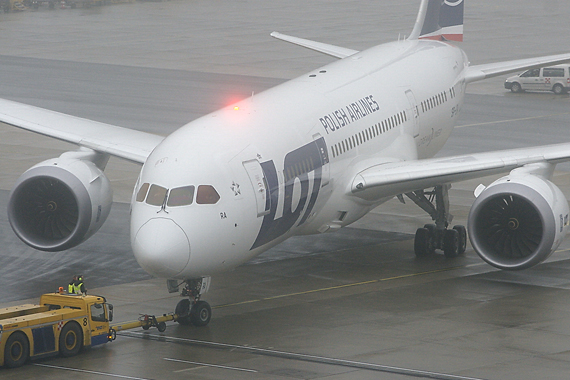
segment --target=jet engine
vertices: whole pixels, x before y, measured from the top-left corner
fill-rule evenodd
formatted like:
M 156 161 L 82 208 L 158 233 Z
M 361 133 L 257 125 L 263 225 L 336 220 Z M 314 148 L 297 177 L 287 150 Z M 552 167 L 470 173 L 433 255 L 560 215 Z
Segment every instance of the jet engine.
M 519 270 L 531 267 L 545 260 L 559 246 L 567 231 L 569 223 L 568 219 L 569 209 L 567 201 L 560 189 L 548 180 L 553 170 L 553 166 L 545 163 L 529 165 L 513 170 L 509 175 L 494 182 L 479 194 L 470 211 L 468 219 L 468 228 L 471 244 L 480 257 L 491 265 L 504 270 Z
M 10 195 L 8 206 L 8 215 L 10 223 L 17 236 L 25 243 L 36 249 L 46 251 L 60 251 L 71 248 L 81 243 L 97 232 L 108 216 L 112 203 L 112 190 L 108 179 L 100 168 L 106 165 L 109 156 L 90 151 L 65 152 L 59 158 L 47 160 L 27 170 L 17 181 Z

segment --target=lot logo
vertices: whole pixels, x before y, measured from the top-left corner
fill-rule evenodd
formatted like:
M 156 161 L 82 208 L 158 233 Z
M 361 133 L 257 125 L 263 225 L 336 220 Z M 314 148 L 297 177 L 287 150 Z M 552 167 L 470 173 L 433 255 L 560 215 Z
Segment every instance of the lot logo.
M 288 153 L 284 159 L 283 180 L 284 178 L 283 191 L 280 190 L 279 179 L 275 165 L 272 160 L 261 163 L 262 168 L 267 182 L 267 197 L 269 205 L 269 213 L 264 216 L 259 233 L 251 249 L 259 247 L 276 239 L 295 227 L 302 225 L 311 214 L 323 182 L 323 167 L 329 163 L 328 155 L 324 138 L 321 138 Z M 283 202 L 282 216 L 277 215 L 277 207 L 282 196 Z M 298 201 L 294 198 L 294 189 L 300 195 Z

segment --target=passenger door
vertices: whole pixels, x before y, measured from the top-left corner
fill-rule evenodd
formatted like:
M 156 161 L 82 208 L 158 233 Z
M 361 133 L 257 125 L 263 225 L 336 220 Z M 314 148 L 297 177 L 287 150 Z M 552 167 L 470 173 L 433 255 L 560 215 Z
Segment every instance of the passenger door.
M 271 199 L 269 196 L 269 190 L 266 178 L 263 170 L 258 160 L 254 159 L 248 161 L 244 161 L 243 165 L 249 177 L 256 197 L 257 211 L 257 216 L 260 217 L 267 215 L 270 211 L 271 207 Z

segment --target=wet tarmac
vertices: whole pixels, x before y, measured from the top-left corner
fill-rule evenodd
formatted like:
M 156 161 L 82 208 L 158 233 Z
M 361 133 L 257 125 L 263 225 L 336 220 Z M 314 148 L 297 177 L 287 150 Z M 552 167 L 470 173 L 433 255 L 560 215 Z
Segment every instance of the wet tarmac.
M 213 319 L 206 328 L 184 327 L 171 322 L 165 332 L 135 330 L 121 333 L 115 342 L 85 351 L 73 359 L 48 358 L 15 370 L 0 369 L 0 377 L 7 380 L 28 378 L 237 379 L 566 379 L 570 369 L 570 243 L 568 239 L 547 262 L 524 272 L 500 272 L 483 263 L 469 246 L 466 255 L 450 261 L 441 256 L 419 261 L 413 255 L 413 232 L 429 219 L 416 205 L 390 201 L 350 227 L 335 234 L 293 238 L 225 276 L 216 276 L 205 299 L 213 306 Z M 219 107 L 235 97 L 245 97 L 331 60 L 268 38 L 268 33 L 275 30 L 359 49 L 409 33 L 419 2 L 408 0 L 389 5 L 348 2 L 174 1 L 159 3 L 126 3 L 91 9 L 59 10 L 0 15 L 4 41 L 0 51 L 0 96 L 132 128 L 166 134 L 195 117 Z M 167 293 L 164 280 L 152 279 L 139 268 L 130 252 L 128 232 L 128 203 L 139 166 L 112 159 L 107 171 L 116 193 L 112 213 L 102 230 L 79 248 L 56 254 L 40 253 L 24 246 L 12 233 L 5 214 L 8 191 L 18 176 L 32 165 L 69 149 L 69 145 L 0 125 L 0 307 L 24 302 L 66 283 L 73 273 L 83 272 L 90 292 L 103 295 L 115 305 L 115 321 L 135 320 L 140 313 L 160 314 L 172 311 L 180 297 Z M 510 94 L 504 91 L 501 78 L 470 87 L 458 127 L 440 155 L 446 155 L 570 141 L 570 97 L 543 93 Z M 556 1 L 498 2 L 484 0 L 467 3 L 465 49 L 474 63 L 560 52 L 560 47 L 568 47 L 566 34 L 554 32 L 569 13 Z M 465 223 L 476 185 L 490 183 L 490 178 L 455 184 L 450 194 L 455 224 Z M 567 165 L 558 165 L 554 181 L 570 198 L 570 178 Z

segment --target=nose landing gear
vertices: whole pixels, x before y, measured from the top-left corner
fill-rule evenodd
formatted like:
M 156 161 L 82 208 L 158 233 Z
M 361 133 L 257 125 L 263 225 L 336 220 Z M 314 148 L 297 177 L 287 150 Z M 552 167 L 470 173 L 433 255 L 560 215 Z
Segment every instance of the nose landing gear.
M 175 308 L 175 313 L 178 317 L 177 322 L 182 325 L 206 326 L 210 321 L 212 312 L 209 304 L 205 301 L 200 300 L 201 295 L 207 292 L 210 282 L 210 277 L 203 277 L 205 278 L 193 279 L 188 279 L 184 281 L 185 286 L 182 291 L 181 295 L 188 298 L 180 301 Z

